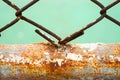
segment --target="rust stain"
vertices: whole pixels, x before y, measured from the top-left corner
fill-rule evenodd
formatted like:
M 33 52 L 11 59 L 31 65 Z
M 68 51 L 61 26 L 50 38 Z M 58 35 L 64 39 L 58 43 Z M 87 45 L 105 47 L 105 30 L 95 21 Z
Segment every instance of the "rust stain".
M 7 80 L 5 79 L 12 80 L 58 80 L 87 80 L 106 79 L 119 80 L 120 76 L 120 44 L 104 44 L 100 43 L 92 44 L 69 44 L 57 47 L 54 46 L 49 43 L 38 43 L 34 44 L 25 44 L 7 45 L 1 44 L 0 47 L 0 80 Z

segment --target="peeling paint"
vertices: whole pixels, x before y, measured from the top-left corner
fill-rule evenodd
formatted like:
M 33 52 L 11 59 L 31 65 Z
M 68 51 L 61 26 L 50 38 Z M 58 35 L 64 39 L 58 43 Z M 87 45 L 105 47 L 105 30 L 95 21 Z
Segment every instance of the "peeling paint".
M 33 44 L 9 45 L 0 45 L 0 70 L 1 77 L 0 75 L 0 80 L 12 80 L 13 76 L 15 80 L 25 80 L 27 79 L 32 80 L 36 79 L 34 80 L 71 80 L 90 80 L 88 79 L 95 80 L 100 79 L 107 80 L 105 79 L 119 80 L 120 72 L 120 44 L 95 44 L 71 44 L 65 45 L 62 47 L 56 47 L 48 43 L 36 43 L 38 44 Z M 11 54 L 11 51 L 15 51 L 13 52 Z M 22 77 L 20 78 L 17 77 Z

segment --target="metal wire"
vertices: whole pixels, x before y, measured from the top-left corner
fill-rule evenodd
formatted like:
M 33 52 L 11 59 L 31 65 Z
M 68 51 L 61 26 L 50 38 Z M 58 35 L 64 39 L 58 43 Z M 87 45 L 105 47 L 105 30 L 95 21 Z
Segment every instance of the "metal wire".
M 13 25 L 18 22 L 21 19 L 33 25 L 36 27 L 43 30 L 44 31 L 50 35 L 51 35 L 59 41 L 62 39 L 59 36 L 52 32 L 53 32 L 47 29 L 41 25 L 23 16 L 22 16 L 22 12 L 25 11 L 25 10 L 34 4 L 38 1 L 40 0 L 33 0 L 29 3 L 27 5 L 20 9 L 19 7 L 16 6 L 16 5 L 8 0 L 2 0 L 17 11 L 15 14 L 17 18 L 9 23 L 9 24 L 6 25 L 0 29 L 0 32 L 1 32 L 12 26 Z M 47 40 L 50 42 L 53 43 L 53 41 L 50 40 L 48 40 L 49 38 L 47 38 Z M 42 35 L 41 35 L 42 36 Z M 44 35 L 45 36 L 45 35 Z M 47 37 L 47 36 L 46 36 Z M 43 38 L 44 38 L 44 37 Z M 45 38 L 46 39 L 46 38 Z
M 15 14 L 16 15 L 16 19 L 15 19 L 6 25 L 4 27 L 0 28 L 0 32 L 1 32 L 7 29 L 16 23 L 20 20 L 23 20 L 31 24 L 40 29 L 44 31 L 58 40 L 58 44 L 65 44 L 75 39 L 76 38 L 77 38 L 83 35 L 85 30 L 86 30 L 94 25 L 100 21 L 104 18 L 106 18 L 111 21 L 118 25 L 119 26 L 120 26 L 120 22 L 117 20 L 113 18 L 107 14 L 107 10 L 108 10 L 120 2 L 120 0 L 117 0 L 113 2 L 107 6 L 106 7 L 101 3 L 97 0 L 90 0 L 101 8 L 100 14 L 102 15 L 99 17 L 94 21 L 86 25 L 86 26 L 70 35 L 71 36 L 68 36 L 63 39 L 60 38 L 62 37 L 60 37 L 53 32 L 49 30 L 41 25 L 29 19 L 22 15 L 23 10 L 24 11 L 34 4 L 40 0 L 33 0 L 22 8 L 21 9 L 18 7 L 13 3 L 8 0 L 3 0 L 4 2 L 13 8 L 17 11 Z M 54 41 L 43 33 L 36 29 L 35 32 L 51 43 L 55 45 L 56 45 L 55 42 L 56 41 Z
M 109 5 L 105 7 L 103 6 L 105 5 L 103 5 L 99 2 L 96 0 L 90 0 L 93 2 L 97 5 L 102 9 L 100 12 L 101 16 L 102 15 L 107 12 L 107 10 L 114 6 L 120 2 L 120 0 L 117 0 L 112 3 Z M 110 20 L 120 26 L 120 22 L 110 16 L 106 14 L 105 17 L 106 18 Z
M 82 35 L 83 35 L 84 31 L 89 28 L 91 27 L 103 19 L 104 17 L 110 20 L 120 26 L 120 22 L 118 21 L 106 14 L 107 10 L 109 9 L 120 2 L 120 0 L 117 0 L 112 3 L 109 5 L 105 7 L 97 0 L 90 0 L 96 4 L 101 8 L 103 9 L 100 11 L 101 16 L 91 23 L 90 23 L 78 31 L 77 31 L 71 35 L 67 37 L 59 42 L 61 44 L 65 44 L 70 41 Z

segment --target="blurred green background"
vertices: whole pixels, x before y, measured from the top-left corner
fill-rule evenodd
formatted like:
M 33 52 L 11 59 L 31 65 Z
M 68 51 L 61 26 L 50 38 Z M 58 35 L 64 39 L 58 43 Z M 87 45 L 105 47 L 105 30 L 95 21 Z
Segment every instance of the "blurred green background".
M 89 0 L 41 0 L 23 12 L 23 15 L 32 20 L 44 26 L 48 29 L 49 29 L 63 38 L 80 29 L 89 23 L 93 21 L 100 16 L 99 11 L 101 10 L 99 7 Z M 104 19 L 95 25 L 91 28 L 85 31 L 85 33 L 83 36 L 79 37 L 71 42 L 72 43 L 94 43 L 98 42 L 107 43 L 119 43 L 120 41 L 120 27 L 114 23 L 104 18 Z M 46 41 L 46 40 L 37 34 L 36 34 L 34 30 L 37 29 L 37 28 L 30 24 L 22 20 L 20 20 L 20 21 L 11 27 L 1 33 L 0 42 L 0 44 L 24 44 L 40 42 Z M 2 27 L 11 21 L 16 18 L 15 13 L 16 11 L 1 0 L 0 1 L 0 28 Z M 107 15 L 108 14 L 119 21 L 120 21 L 120 3 L 118 4 L 107 11 Z M 32 0 L 9 0 L 13 2 L 21 8 L 29 2 Z M 98 0 L 106 6 L 114 1 L 115 0 Z

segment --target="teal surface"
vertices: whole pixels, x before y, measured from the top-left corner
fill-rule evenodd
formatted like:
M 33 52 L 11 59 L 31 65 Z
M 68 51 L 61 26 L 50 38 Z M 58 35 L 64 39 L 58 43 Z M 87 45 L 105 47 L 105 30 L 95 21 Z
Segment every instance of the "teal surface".
M 44 26 L 60 36 L 60 37 L 64 38 L 67 36 L 80 29 L 89 23 L 93 21 L 100 16 L 99 12 L 101 9 L 95 4 L 89 0 L 41 0 L 23 12 L 23 15 L 32 20 Z M 120 41 L 120 26 L 117 25 L 109 20 L 104 18 L 104 19 L 95 25 L 91 28 L 85 31 L 85 33 L 83 36 L 79 37 L 71 42 L 72 43 L 94 43 L 98 42 L 107 43 L 119 43 Z M 36 34 L 34 30 L 37 29 L 37 28 L 30 24 L 22 20 L 20 20 L 20 21 L 11 27 L 1 33 L 0 42 L 0 44 L 24 44 L 40 42 L 46 41 L 46 40 L 37 34 Z M 11 21 L 16 18 L 15 13 L 16 11 L 1 0 L 0 3 L 0 28 L 2 27 Z M 120 21 L 120 3 L 118 4 L 107 11 L 107 14 Z M 9 0 L 13 2 L 21 8 L 29 2 L 32 0 Z M 106 6 L 114 1 L 115 0 L 98 0 L 101 2 Z

